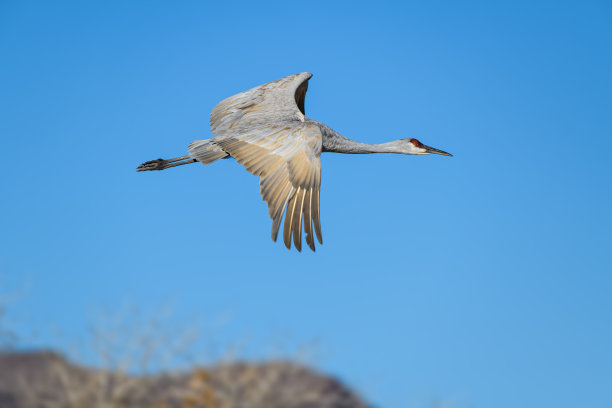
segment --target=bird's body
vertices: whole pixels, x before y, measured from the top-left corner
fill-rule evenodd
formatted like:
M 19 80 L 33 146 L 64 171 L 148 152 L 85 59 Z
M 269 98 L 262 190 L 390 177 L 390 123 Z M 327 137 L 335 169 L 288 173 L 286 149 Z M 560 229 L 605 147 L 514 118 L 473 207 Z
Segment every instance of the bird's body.
M 263 198 L 267 203 L 272 221 L 272 240 L 276 240 L 284 213 L 283 239 L 288 249 L 292 239 L 297 249 L 301 250 L 302 224 L 304 229 L 306 242 L 311 249 L 315 251 L 314 234 L 322 244 L 319 203 L 321 172 L 320 156 L 322 152 L 332 152 L 352 154 L 378 153 L 425 154 L 433 153 L 451 155 L 442 151 L 423 145 L 415 139 L 402 139 L 386 143 L 374 145 L 357 142 L 346 138 L 327 126 L 305 116 L 305 96 L 311 73 L 300 73 L 262 85 L 223 100 L 213 110 L 211 116 L 211 128 L 214 138 L 192 142 L 188 148 L 190 155 L 168 160 L 160 159 L 144 163 L 138 167 L 139 171 L 158 170 L 198 161 L 206 165 L 231 155 L 252 174 L 260 177 L 260 190 Z

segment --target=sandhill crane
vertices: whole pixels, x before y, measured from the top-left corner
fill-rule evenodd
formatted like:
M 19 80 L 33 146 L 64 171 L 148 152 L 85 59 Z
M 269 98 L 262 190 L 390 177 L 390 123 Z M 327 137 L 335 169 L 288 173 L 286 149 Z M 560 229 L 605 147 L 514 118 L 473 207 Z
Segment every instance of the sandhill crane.
M 276 241 L 283 215 L 286 211 L 283 233 L 284 244 L 290 250 L 292 237 L 296 248 L 301 252 L 302 220 L 308 246 L 315 252 L 313 228 L 318 240 L 322 244 L 320 220 L 320 187 L 321 171 L 320 156 L 323 151 L 348 154 L 393 153 L 413 155 L 436 154 L 452 156 L 448 153 L 425 145 L 412 137 L 379 144 L 367 144 L 351 140 L 341 135 L 324 124 L 306 117 L 304 106 L 308 82 L 312 74 L 304 72 L 273 81 L 230 97 L 217 104 L 212 111 L 210 122 L 214 138 L 195 141 L 188 146 L 189 155 L 166 160 L 159 159 L 146 162 L 137 167 L 137 171 L 161 170 L 198 161 L 206 165 L 223 158 L 232 157 L 254 175 L 260 177 L 260 191 L 263 199 L 267 202 L 272 223 L 271 240 Z

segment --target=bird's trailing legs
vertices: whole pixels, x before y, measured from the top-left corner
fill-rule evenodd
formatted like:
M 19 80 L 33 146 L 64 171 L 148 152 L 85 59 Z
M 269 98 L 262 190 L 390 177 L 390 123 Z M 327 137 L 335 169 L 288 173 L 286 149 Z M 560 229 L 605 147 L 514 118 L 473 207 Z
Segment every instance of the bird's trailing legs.
M 137 167 L 137 171 L 162 170 L 172 167 L 193 163 L 197 161 L 187 154 L 186 156 L 179 157 L 165 160 L 160 158 L 155 160 L 145 162 L 141 164 Z

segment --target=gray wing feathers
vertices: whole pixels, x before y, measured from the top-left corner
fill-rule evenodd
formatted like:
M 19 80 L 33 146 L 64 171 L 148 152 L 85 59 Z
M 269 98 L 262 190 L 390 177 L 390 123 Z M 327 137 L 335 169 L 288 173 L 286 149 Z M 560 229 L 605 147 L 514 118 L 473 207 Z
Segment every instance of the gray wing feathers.
M 299 73 L 251 89 L 227 98 L 216 105 L 213 109 L 210 122 L 212 131 L 216 136 L 220 136 L 225 132 L 236 131 L 240 128 L 246 128 L 273 123 L 286 120 L 295 120 L 304 121 L 304 102 L 308 81 L 312 74 L 308 73 Z
M 283 237 L 286 246 L 290 249 L 292 238 L 297 249 L 301 251 L 302 219 L 306 236 L 306 242 L 311 249 L 315 250 L 314 238 L 312 233 L 313 225 L 320 243 L 322 243 L 319 214 L 320 170 L 320 159 L 322 139 L 319 127 L 313 123 L 293 122 L 284 122 L 249 129 L 231 136 L 227 135 L 223 138 L 215 139 L 216 143 L 253 174 L 260 177 L 260 191 L 269 208 L 269 215 L 273 221 L 271 234 L 273 241 L 277 239 L 281 221 L 285 213 Z
M 215 106 L 211 115 L 211 129 L 215 135 L 212 140 L 216 147 L 233 157 L 254 175 L 260 177 L 260 190 L 262 197 L 268 204 L 269 214 L 273 221 L 271 235 L 275 242 L 284 216 L 283 241 L 289 249 L 292 241 L 297 249 L 301 251 L 302 227 L 303 222 L 307 245 L 314 251 L 313 223 L 318 240 L 322 243 L 319 210 L 320 172 L 320 156 L 322 148 L 322 136 L 320 128 L 314 123 L 305 121 L 305 99 L 310 73 L 300 73 L 265 84 L 225 99 Z M 201 148 L 194 146 L 192 155 L 195 159 L 212 157 L 208 147 Z

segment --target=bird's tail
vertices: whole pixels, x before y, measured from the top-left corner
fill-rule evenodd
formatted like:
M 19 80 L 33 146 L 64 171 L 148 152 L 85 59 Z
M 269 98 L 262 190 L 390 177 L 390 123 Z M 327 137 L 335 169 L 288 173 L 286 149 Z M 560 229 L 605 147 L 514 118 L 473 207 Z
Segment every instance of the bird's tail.
M 206 140 L 193 141 L 188 147 L 189 155 L 170 159 L 157 159 L 143 163 L 137 167 L 137 171 L 162 170 L 172 167 L 193 163 L 197 161 L 201 162 L 203 164 L 209 164 L 219 159 L 227 157 L 229 155 L 224 151 L 210 139 Z
M 205 140 L 198 140 L 191 143 L 188 147 L 189 152 L 189 156 L 200 162 L 205 165 L 210 164 L 220 159 L 228 157 L 229 155 L 211 139 L 207 139 Z

